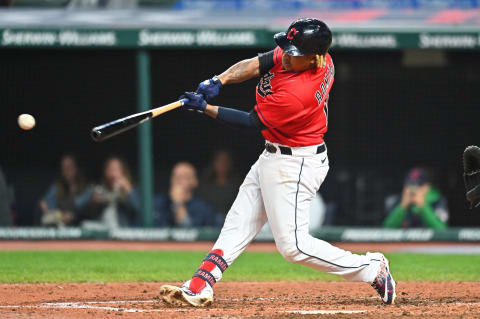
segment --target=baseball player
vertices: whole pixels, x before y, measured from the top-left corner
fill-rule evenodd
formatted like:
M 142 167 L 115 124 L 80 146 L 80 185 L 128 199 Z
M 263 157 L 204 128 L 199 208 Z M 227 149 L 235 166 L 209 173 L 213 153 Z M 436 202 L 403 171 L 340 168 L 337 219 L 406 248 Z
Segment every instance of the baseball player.
M 287 30 L 274 36 L 277 47 L 272 51 L 260 54 L 256 57 L 238 62 L 223 73 L 199 84 L 196 93 L 186 91 L 185 95 L 190 101 L 185 108 L 198 111 L 227 124 L 245 129 L 259 130 L 267 142 L 265 149 L 248 173 L 228 214 L 218 239 L 193 276 L 181 287 L 167 285 L 161 286 L 160 293 L 164 302 L 173 305 L 207 306 L 213 303 L 213 285 L 222 278 L 222 274 L 246 248 L 268 220 L 278 250 L 288 261 L 302 264 L 328 273 L 337 274 L 350 281 L 361 281 L 369 283 L 377 290 L 385 304 L 394 304 L 395 295 L 395 282 L 389 270 L 388 260 L 380 253 L 370 253 L 359 255 L 337 248 L 322 240 L 312 237 L 308 232 L 309 208 L 312 200 L 327 175 L 329 164 L 324 136 L 327 131 L 329 94 L 334 81 L 334 65 L 328 50 L 332 41 L 332 34 L 325 23 L 316 19 L 299 19 L 291 24 Z M 260 75 L 260 80 L 256 89 L 256 105 L 249 113 L 223 107 L 211 105 L 206 102 L 217 95 L 223 85 L 242 82 Z

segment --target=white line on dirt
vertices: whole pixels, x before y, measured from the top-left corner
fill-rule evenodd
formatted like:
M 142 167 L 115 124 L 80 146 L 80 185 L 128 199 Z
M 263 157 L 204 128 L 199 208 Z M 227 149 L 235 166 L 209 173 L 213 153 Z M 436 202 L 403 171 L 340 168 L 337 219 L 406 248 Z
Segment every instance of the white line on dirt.
M 184 312 L 188 310 L 184 309 L 138 309 L 118 307 L 100 306 L 94 306 L 97 304 L 114 304 L 121 303 L 119 304 L 132 303 L 150 303 L 157 302 L 154 300 L 120 300 L 116 301 L 96 301 L 74 302 L 66 302 L 44 303 L 40 305 L 22 305 L 0 306 L 0 308 L 8 308 L 43 309 L 52 309 L 50 308 L 59 309 L 90 309 L 110 311 L 125 312 Z
M 171 308 L 159 309 L 151 309 L 131 308 L 104 306 L 101 305 L 116 304 L 141 303 L 154 303 L 159 301 L 157 300 L 109 300 L 105 301 L 94 301 L 72 302 L 48 302 L 37 305 L 1 305 L 0 308 L 4 308 L 46 309 L 89 309 L 109 311 L 132 313 L 139 312 L 139 313 L 162 312 L 185 312 L 189 310 L 185 309 L 175 309 Z M 292 310 L 288 311 L 281 311 L 285 313 L 310 315 L 308 314 L 346 314 L 365 313 L 365 310 Z M 239 299 L 233 298 L 235 299 L 218 299 L 221 300 L 231 301 L 252 300 L 279 300 L 279 298 L 251 298 Z M 219 310 L 217 309 L 209 309 L 210 310 Z
M 248 298 L 217 298 L 214 300 L 221 301 L 271 301 L 282 300 L 279 298 L 272 298 L 254 297 L 250 297 Z M 286 299 L 288 298 L 283 298 Z
M 159 301 L 157 300 L 111 300 L 107 301 L 94 301 L 74 302 L 65 302 L 45 303 L 42 304 L 46 305 L 51 305 L 70 304 L 115 304 L 120 303 L 118 304 L 131 303 L 154 303 Z
M 68 309 L 68 308 L 73 309 L 89 309 L 102 310 L 109 311 L 126 312 L 130 313 L 137 312 L 164 312 L 169 310 L 167 309 L 153 309 L 149 310 L 145 309 L 141 309 L 119 308 L 115 307 L 95 306 L 83 304 L 70 304 L 66 303 L 68 304 L 50 305 L 45 305 L 44 309 L 45 308 Z
M 362 310 L 294 310 L 290 311 L 283 311 L 287 313 L 298 314 L 302 314 L 306 315 L 313 314 L 352 314 L 361 313 L 365 313 L 368 311 Z

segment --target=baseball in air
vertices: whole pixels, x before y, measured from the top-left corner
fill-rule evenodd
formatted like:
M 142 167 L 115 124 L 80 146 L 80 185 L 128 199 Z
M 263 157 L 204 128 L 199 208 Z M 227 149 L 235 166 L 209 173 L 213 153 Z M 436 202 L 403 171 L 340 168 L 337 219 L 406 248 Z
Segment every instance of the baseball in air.
M 29 130 L 35 127 L 36 122 L 35 119 L 32 115 L 28 114 L 21 114 L 18 118 L 18 124 L 22 130 Z

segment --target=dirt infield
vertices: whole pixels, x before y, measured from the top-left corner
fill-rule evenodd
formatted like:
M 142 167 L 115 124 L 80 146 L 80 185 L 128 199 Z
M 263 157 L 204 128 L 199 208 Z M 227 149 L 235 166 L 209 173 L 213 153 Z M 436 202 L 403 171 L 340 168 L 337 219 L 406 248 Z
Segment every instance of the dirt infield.
M 220 282 L 216 286 L 215 302 L 212 307 L 201 309 L 168 307 L 158 300 L 157 293 L 161 283 L 91 283 L 69 284 L 30 284 L 0 285 L 1 297 L 0 318 L 192 318 L 371 318 L 411 317 L 418 318 L 480 318 L 480 288 L 478 283 L 421 283 L 399 282 L 397 304 L 392 306 L 383 305 L 373 289 L 366 284 L 362 283 L 330 282 L 291 282 L 261 283 L 257 282 L 229 283 Z
M 387 318 L 397 317 L 422 318 L 480 318 L 480 283 L 470 282 L 424 283 L 410 282 L 398 282 L 397 305 L 389 306 L 383 305 L 375 291 L 365 283 L 327 282 L 244 282 L 240 283 L 228 282 L 221 282 L 216 285 L 214 306 L 204 309 L 182 308 L 174 308 L 164 305 L 158 298 L 158 289 L 164 283 L 68 283 L 46 284 L 0 284 L 0 319 L 15 318 L 128 318 L 368 318 L 372 317 Z M 40 242 L 18 241 L 0 242 L 0 250 L 196 250 L 207 251 L 212 246 L 211 242 L 189 243 L 73 241 L 46 241 Z M 450 247 L 459 245 L 446 243 L 432 244 L 373 244 L 357 243 L 351 244 L 339 243 L 340 248 L 356 251 L 380 251 L 388 252 L 405 250 L 406 247 Z M 249 247 L 248 251 L 273 251 L 276 247 L 271 243 L 255 243 Z

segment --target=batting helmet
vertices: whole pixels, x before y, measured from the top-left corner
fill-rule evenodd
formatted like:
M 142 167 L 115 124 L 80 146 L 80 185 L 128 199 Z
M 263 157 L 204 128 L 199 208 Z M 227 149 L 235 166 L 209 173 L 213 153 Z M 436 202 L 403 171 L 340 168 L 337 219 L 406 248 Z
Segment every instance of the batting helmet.
M 280 48 L 287 54 L 295 56 L 301 56 L 313 54 L 317 54 L 324 55 L 329 48 L 332 42 L 332 33 L 326 24 L 318 19 L 308 18 L 303 18 L 295 21 L 290 25 L 286 32 L 282 32 L 275 34 L 274 39 Z

